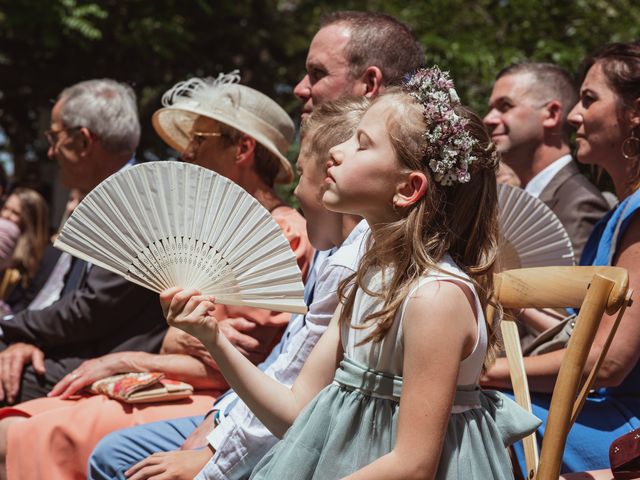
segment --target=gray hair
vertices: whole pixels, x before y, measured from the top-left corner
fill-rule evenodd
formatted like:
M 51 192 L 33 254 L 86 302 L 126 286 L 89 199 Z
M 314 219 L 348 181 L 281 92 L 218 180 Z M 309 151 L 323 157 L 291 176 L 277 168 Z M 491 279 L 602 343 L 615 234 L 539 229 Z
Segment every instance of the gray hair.
M 130 86 L 110 79 L 97 79 L 80 82 L 62 91 L 58 98 L 61 103 L 61 119 L 64 126 L 68 128 L 75 127 L 85 127 L 98 137 L 106 149 L 114 153 L 123 154 L 127 153 L 132 154 L 137 147 L 140 136 L 140 126 L 137 109 L 135 93 Z

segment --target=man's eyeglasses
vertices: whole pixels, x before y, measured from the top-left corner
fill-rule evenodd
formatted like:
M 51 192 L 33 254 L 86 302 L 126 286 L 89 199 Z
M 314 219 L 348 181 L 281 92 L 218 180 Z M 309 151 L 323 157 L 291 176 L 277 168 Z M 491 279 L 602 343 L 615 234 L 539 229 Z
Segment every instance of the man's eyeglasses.
M 81 129 L 81 126 L 77 126 L 73 127 L 64 128 L 57 130 L 50 129 L 45 131 L 44 134 L 45 137 L 50 146 L 55 146 L 58 142 L 60 133 L 67 131 L 70 134 Z

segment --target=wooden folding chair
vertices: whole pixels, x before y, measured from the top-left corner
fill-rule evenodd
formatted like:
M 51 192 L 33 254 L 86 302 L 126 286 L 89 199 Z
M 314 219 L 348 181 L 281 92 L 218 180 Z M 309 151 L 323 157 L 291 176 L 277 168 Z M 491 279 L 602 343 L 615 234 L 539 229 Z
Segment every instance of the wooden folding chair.
M 20 280 L 21 276 L 19 270 L 11 268 L 7 268 L 4 272 L 0 281 L 0 299 L 5 300 L 11 292 L 13 288 Z
M 494 275 L 495 297 L 505 310 L 527 308 L 580 308 L 573 332 L 567 347 L 553 392 L 544 436 L 539 457 L 535 434 L 523 439 L 528 479 L 545 480 L 558 479 L 566 440 L 570 429 L 579 413 L 592 386 L 597 372 L 607 352 L 626 307 L 630 302 L 631 292 L 628 287 L 628 274 L 624 268 L 599 266 L 595 267 L 545 267 L 510 270 Z M 517 326 L 509 314 L 505 312 L 501 327 L 515 398 L 520 405 L 531 412 L 531 403 Z M 600 355 L 590 373 L 582 383 L 586 361 L 604 312 L 610 315 L 618 314 Z M 494 318 L 495 310 L 490 307 L 487 318 Z

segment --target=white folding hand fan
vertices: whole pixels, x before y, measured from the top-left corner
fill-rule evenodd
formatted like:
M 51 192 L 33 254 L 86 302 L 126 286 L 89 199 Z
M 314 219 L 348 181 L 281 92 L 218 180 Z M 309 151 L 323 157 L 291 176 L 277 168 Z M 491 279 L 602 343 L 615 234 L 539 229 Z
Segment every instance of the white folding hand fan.
M 522 189 L 499 183 L 498 190 L 500 217 L 500 234 L 499 262 L 502 270 L 532 267 L 574 265 L 574 254 L 571 242 L 565 228 L 550 208 L 540 200 L 534 197 Z
M 112 175 L 88 194 L 66 222 L 55 243 L 58 248 L 122 276 L 131 281 L 157 292 L 173 286 L 198 289 L 202 294 L 215 296 L 217 302 L 230 305 L 242 305 L 279 311 L 306 313 L 300 272 L 294 255 L 281 230 L 268 211 L 243 189 L 226 178 L 199 166 L 179 162 L 165 161 L 137 165 Z

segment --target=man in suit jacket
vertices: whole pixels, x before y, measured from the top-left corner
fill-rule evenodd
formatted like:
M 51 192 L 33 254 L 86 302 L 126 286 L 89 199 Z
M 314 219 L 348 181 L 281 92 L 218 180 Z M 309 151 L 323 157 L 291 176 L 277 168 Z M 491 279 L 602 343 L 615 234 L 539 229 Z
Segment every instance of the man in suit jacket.
M 496 78 L 489 104 L 489 111 L 484 120 L 504 161 L 518 176 L 524 189 L 547 204 L 564 225 L 572 242 L 577 263 L 585 243 L 594 225 L 608 209 L 608 205 L 597 188 L 580 173 L 572 158 L 569 143 L 570 127 L 567 122 L 567 115 L 577 100 L 577 91 L 568 72 L 554 64 L 534 63 L 521 63 L 504 68 Z
M 0 319 L 0 403 L 9 404 L 43 396 L 63 377 L 86 359 L 117 351 L 130 350 L 159 351 L 166 326 L 156 294 L 131 283 L 108 271 L 62 254 L 55 263 L 42 287 L 28 308 L 11 317 Z M 107 177 L 126 166 L 132 159 L 139 140 L 140 132 L 135 95 L 130 87 L 108 79 L 84 81 L 65 89 L 60 95 L 52 110 L 51 127 L 46 133 L 49 144 L 48 156 L 59 163 L 62 183 L 69 188 L 77 188 L 85 195 Z

